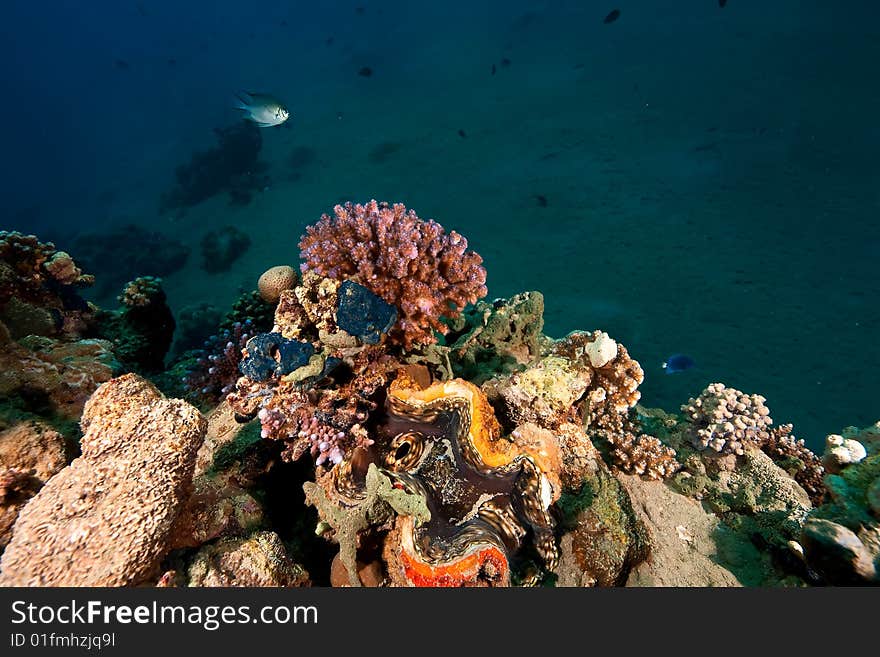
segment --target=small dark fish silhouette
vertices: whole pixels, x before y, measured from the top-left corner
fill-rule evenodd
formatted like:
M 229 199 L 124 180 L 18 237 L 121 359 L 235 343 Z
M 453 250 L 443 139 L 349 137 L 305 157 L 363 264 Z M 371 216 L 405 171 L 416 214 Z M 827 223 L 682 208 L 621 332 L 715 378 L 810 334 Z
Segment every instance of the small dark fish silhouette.
M 458 136 L 462 138 L 466 138 L 467 136 L 464 130 L 463 129 L 459 129 L 457 132 Z
M 364 14 L 366 10 L 365 7 L 361 6 L 357 6 L 355 9 L 356 14 L 360 15 Z
M 280 24 L 282 27 L 288 27 L 288 25 L 289 25 L 287 20 L 282 20 L 281 19 Z
M 496 73 L 496 66 L 493 62 L 491 69 L 491 75 L 493 75 L 493 77 Z
M 685 371 L 695 366 L 695 361 L 687 355 L 681 354 L 672 354 L 662 365 L 663 369 L 665 369 L 667 374 L 673 374 Z
M 127 70 L 130 68 L 130 64 L 126 61 L 121 59 L 114 59 L 114 66 L 118 69 L 123 70 Z
M 370 67 L 364 66 L 366 67 L 362 67 L 358 72 L 358 75 L 364 77 L 368 77 L 372 76 L 373 71 Z
M 168 58 L 167 60 L 167 64 L 170 66 L 174 66 L 177 64 L 177 60 L 174 58 Z
M 619 9 L 614 9 L 604 18 L 603 23 L 608 24 L 612 23 L 619 18 L 621 13 Z
M 720 8 L 724 8 L 726 6 L 727 2 L 727 0 L 718 0 L 718 4 Z
M 328 46 L 332 45 L 334 41 L 334 37 L 332 35 L 325 40 L 325 44 Z
M 539 207 L 547 207 L 548 205 L 548 199 L 543 195 L 539 194 L 535 196 L 537 203 Z
M 502 59 L 500 63 L 503 68 L 506 68 L 510 66 L 512 62 L 511 61 L 511 60 L 506 57 Z

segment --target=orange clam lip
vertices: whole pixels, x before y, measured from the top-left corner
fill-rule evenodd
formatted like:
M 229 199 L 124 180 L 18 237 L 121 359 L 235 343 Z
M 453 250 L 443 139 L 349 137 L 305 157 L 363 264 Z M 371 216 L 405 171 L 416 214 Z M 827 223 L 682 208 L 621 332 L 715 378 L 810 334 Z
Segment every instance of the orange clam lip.
M 476 582 L 487 565 L 492 565 L 502 581 L 506 581 L 508 576 L 508 564 L 504 553 L 498 548 L 494 546 L 487 546 L 449 564 L 432 565 L 418 560 L 404 550 L 401 555 L 405 576 L 409 582 L 418 587 L 459 587 Z
M 412 537 L 414 528 L 412 517 L 401 518 L 401 541 L 400 560 L 404 576 L 407 582 L 417 587 L 459 587 L 477 584 L 490 566 L 494 574 L 493 579 L 506 584 L 509 578 L 509 566 L 506 554 L 500 547 L 487 542 L 472 547 L 467 553 L 449 562 L 433 564 L 422 559 L 415 550 Z

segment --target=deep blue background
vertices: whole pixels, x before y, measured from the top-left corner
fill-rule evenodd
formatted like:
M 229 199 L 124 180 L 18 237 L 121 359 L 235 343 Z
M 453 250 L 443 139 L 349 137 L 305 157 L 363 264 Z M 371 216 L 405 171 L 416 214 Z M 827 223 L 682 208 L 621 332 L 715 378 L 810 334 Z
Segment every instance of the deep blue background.
M 767 396 L 776 421 L 789 421 L 818 450 L 826 433 L 877 420 L 880 227 L 880 90 L 880 5 L 874 2 L 731 0 L 724 10 L 713 0 L 586 2 L 110 2 L 4 2 L 2 6 L 0 68 L 6 98 L 0 107 L 2 224 L 59 241 L 133 220 L 195 243 L 214 224 L 237 223 L 262 238 L 226 279 L 208 278 L 195 266 L 165 282 L 174 309 L 205 299 L 222 306 L 268 265 L 294 261 L 301 228 L 343 198 L 399 200 L 465 235 L 486 260 L 492 297 L 538 288 L 547 296 L 547 332 L 602 328 L 627 345 L 649 373 L 643 388 L 645 403 L 673 409 L 714 379 Z M 263 133 L 273 185 L 263 198 L 243 210 L 210 203 L 183 218 L 158 216 L 158 198 L 193 150 L 213 144 L 212 129 L 236 121 L 230 96 L 239 88 L 274 92 L 292 108 L 291 129 Z M 297 145 L 317 152 L 317 163 L 298 180 L 285 177 L 285 157 Z M 694 371 L 667 378 L 659 363 L 673 352 L 688 352 L 699 364 Z M 378 164 L 369 157 L 374 147 L 396 143 L 398 155 Z M 601 21 L 616 6 L 622 17 L 610 26 Z M 363 65 L 374 69 L 370 79 L 356 74 Z

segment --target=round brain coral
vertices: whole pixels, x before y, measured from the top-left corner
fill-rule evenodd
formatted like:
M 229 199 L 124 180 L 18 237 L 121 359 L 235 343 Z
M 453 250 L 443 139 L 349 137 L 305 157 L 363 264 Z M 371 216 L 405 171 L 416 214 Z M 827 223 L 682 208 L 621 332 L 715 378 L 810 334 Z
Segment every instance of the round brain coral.
M 481 265 L 482 259 L 477 253 L 467 250 L 467 240 L 455 231 L 447 232 L 434 220 L 423 220 L 402 204 L 379 203 L 373 200 L 363 205 L 350 203 L 334 206 L 334 217 L 326 214 L 315 224 L 308 227 L 300 242 L 303 272 L 311 270 L 323 276 L 338 279 L 353 278 L 386 301 L 397 307 L 400 317 L 390 333 L 390 339 L 406 348 L 435 341 L 434 330 L 446 335 L 448 328 L 439 317 L 456 317 L 468 303 L 474 303 L 487 294 L 485 269 Z

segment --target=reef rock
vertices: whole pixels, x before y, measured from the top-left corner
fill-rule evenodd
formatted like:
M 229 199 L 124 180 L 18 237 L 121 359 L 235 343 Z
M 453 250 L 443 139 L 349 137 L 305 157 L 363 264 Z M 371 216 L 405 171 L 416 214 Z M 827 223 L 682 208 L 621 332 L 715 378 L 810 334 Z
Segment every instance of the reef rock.
M 568 359 L 556 356 L 551 356 L 541 360 L 524 371 L 514 373 L 510 376 L 491 379 L 482 386 L 490 400 L 500 400 L 506 417 L 514 424 L 535 423 L 549 428 L 574 419 L 574 403 L 585 394 L 590 382 L 589 373 L 585 373 L 574 366 Z
M 226 539 L 203 547 L 196 555 L 188 570 L 188 584 L 192 587 L 289 587 L 308 586 L 310 582 L 308 573 L 303 567 L 291 560 L 281 540 L 276 533 L 269 531 L 256 533 L 244 539 Z
M 167 400 L 153 385 L 132 373 L 104 383 L 90 398 L 82 414 L 82 455 L 49 481 L 21 512 L 14 528 L 13 537 L 0 562 L 0 586 L 121 586 L 138 584 L 158 574 L 158 564 L 167 552 L 171 529 L 190 491 L 196 453 L 206 432 L 206 421 L 196 409 L 181 400 Z
M 579 490 L 563 496 L 558 503 L 563 517 L 563 533 L 560 544 L 560 561 L 557 571 L 559 586 L 597 586 L 606 587 L 623 585 L 632 569 L 649 555 L 644 528 L 635 515 L 628 496 L 617 480 L 604 467 L 593 476 L 586 479 Z
M 512 373 L 539 359 L 541 354 L 543 320 L 544 298 L 540 291 L 523 292 L 508 299 L 497 299 L 491 303 L 481 301 L 463 315 L 465 326 L 456 339 L 449 344 L 449 353 L 456 375 L 479 385 L 488 379 L 503 374 Z
M 67 465 L 68 451 L 65 439 L 62 435 L 43 423 L 31 421 L 18 423 L 0 433 L 0 552 L 4 549 L 11 539 L 12 527 L 22 507 L 54 475 Z
M 618 479 L 628 494 L 635 516 L 645 528 L 650 557 L 635 566 L 626 579 L 626 586 L 669 586 L 730 587 L 743 585 L 727 565 L 716 538 L 723 530 L 720 519 L 703 509 L 701 504 L 678 493 L 662 482 L 647 481 L 635 476 L 620 475 Z M 748 549 L 748 538 L 739 537 L 740 547 Z
M 866 457 L 867 451 L 864 445 L 855 439 L 849 438 L 845 438 L 841 435 L 835 434 L 831 434 L 826 437 L 826 442 L 825 451 L 822 458 L 823 465 L 828 473 L 839 473 L 843 468 L 861 461 Z
M 110 379 L 122 367 L 116 360 L 110 343 L 104 340 L 84 339 L 72 342 L 66 342 L 47 337 L 29 336 L 18 343 L 11 341 L 0 324 L 0 397 L 15 397 L 24 402 L 25 407 L 40 415 L 56 415 L 66 419 L 78 419 L 88 398 L 100 384 Z
M 840 524 L 817 518 L 811 518 L 804 524 L 801 542 L 808 565 L 821 576 L 826 583 L 833 585 L 849 585 L 862 584 L 878 580 L 873 555 L 854 532 Z

